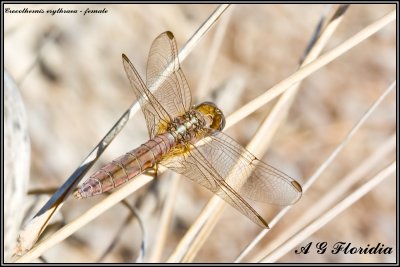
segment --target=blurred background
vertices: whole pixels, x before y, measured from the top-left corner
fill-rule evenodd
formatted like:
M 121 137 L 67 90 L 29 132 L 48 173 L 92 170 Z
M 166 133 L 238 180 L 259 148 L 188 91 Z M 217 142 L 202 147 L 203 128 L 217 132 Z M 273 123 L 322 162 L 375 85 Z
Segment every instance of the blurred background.
M 6 4 L 5 8 L 17 9 L 70 10 L 108 10 L 101 14 L 32 14 L 4 13 L 4 67 L 18 86 L 25 109 L 31 151 L 28 189 L 55 189 L 63 183 L 135 99 L 123 70 L 121 54 L 127 55 L 144 79 L 147 56 L 151 43 L 158 34 L 167 30 L 173 31 L 180 49 L 218 5 L 88 5 L 84 4 L 16 5 Z M 211 66 L 207 64 L 218 24 L 209 31 L 182 63 L 182 67 L 192 91 L 193 103 L 212 100 L 228 115 L 295 71 L 326 5 L 241 5 L 230 7 L 222 17 L 228 24 L 215 60 Z M 396 77 L 396 29 L 393 23 L 304 80 L 286 122 L 280 127 L 271 144 L 267 154 L 257 156 L 303 183 L 310 177 L 367 109 Z M 357 247 L 376 246 L 379 242 L 387 247 L 395 247 L 396 225 L 395 220 L 396 180 L 394 175 L 301 244 L 325 241 L 332 245 L 337 241 L 350 242 Z M 138 256 L 141 233 L 136 220 L 131 220 L 120 234 L 118 230 L 128 215 L 128 210 L 121 205 L 117 205 L 72 236 L 45 253 L 42 260 L 53 262 L 93 262 L 99 259 L 117 234 L 119 238 L 113 249 L 102 258 L 102 262 L 131 262 Z M 324 196 L 336 183 L 384 144 L 395 132 L 395 93 L 390 93 L 383 103 L 360 130 L 346 148 L 290 212 L 253 253 L 284 231 L 285 227 L 296 222 L 295 218 Z M 212 234 L 195 258 L 195 262 L 231 262 L 260 231 L 258 227 L 231 207 L 227 207 Z M 181 177 L 171 227 L 161 261 L 168 257 L 211 196 L 210 192 Z M 170 186 L 170 172 L 165 172 L 155 184 L 146 186 L 128 199 L 129 203 L 135 203 L 144 220 L 149 238 L 147 253 L 150 255 L 164 198 Z M 355 5 L 350 7 L 343 21 L 327 45 L 326 52 L 396 7 L 393 5 Z M 128 124 L 104 153 L 92 171 L 148 140 L 147 131 L 142 114 L 137 114 Z M 330 253 L 297 255 L 292 250 L 279 262 L 395 262 L 396 250 L 390 255 L 334 255 Z M 229 135 L 245 146 L 275 103 L 274 100 L 227 131 Z M 66 202 L 55 220 L 59 226 L 70 222 L 105 197 L 104 196 L 79 201 L 72 198 Z M 29 220 L 48 199 L 50 195 L 28 195 L 19 210 Z M 366 179 L 373 175 L 396 157 L 393 150 Z M 269 220 L 274 216 L 270 207 L 260 205 L 263 215 Z M 8 227 L 21 228 L 20 223 L 16 221 Z M 209 77 L 205 74 L 210 67 Z

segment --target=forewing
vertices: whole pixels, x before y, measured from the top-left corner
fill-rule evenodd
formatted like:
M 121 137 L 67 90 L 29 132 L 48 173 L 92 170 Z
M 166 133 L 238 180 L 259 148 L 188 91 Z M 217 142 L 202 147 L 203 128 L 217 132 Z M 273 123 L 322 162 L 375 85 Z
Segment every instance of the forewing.
M 149 54 L 147 66 L 146 86 L 152 91 L 153 87 L 159 88 L 153 93 L 154 96 L 172 118 L 185 114 L 191 108 L 191 93 L 185 77 L 180 67 L 176 42 L 172 33 L 168 31 L 159 35 L 153 42 Z
M 217 132 L 210 137 L 213 141 L 207 142 L 203 147 L 199 148 L 207 157 L 214 167 L 222 177 L 230 177 L 229 183 L 236 184 L 240 184 L 241 188 L 238 190 L 241 195 L 247 198 L 258 201 L 265 202 L 272 204 L 285 206 L 293 204 L 299 200 L 302 194 L 302 190 L 300 184 L 295 180 L 284 173 L 263 162 L 258 159 L 234 140 L 228 136 L 221 132 Z
M 141 78 L 136 70 L 133 65 L 125 54 L 122 55 L 124 68 L 126 73 L 134 92 L 136 97 L 139 102 L 146 121 L 147 126 L 149 135 L 151 138 L 154 137 L 160 127 L 165 127 L 171 122 L 172 118 L 156 98 L 148 89 Z
M 263 225 L 263 220 L 257 213 L 241 196 L 254 200 L 284 206 L 293 204 L 300 199 L 302 192 L 300 184 L 287 175 L 280 171 L 259 160 L 234 140 L 228 136 L 220 132 L 215 132 L 214 134 L 202 140 L 182 154 L 171 151 L 172 156 L 168 156 L 160 162 L 167 167 L 181 174 L 202 185 L 220 196 L 226 201 L 241 212 L 259 225 Z

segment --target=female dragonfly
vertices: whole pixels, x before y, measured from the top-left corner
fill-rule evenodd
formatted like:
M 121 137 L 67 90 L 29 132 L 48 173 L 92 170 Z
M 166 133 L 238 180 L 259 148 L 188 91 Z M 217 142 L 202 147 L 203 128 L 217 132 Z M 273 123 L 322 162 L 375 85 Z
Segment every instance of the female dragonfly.
M 205 102 L 195 106 L 191 106 L 191 93 L 185 77 L 180 67 L 178 58 L 176 41 L 172 33 L 168 31 L 161 34 L 153 41 L 148 58 L 146 84 L 141 78 L 129 59 L 123 53 L 122 58 L 125 71 L 140 105 L 146 121 L 150 140 L 106 165 L 89 177 L 74 193 L 76 198 L 84 198 L 100 194 L 115 188 L 123 184 L 148 169 L 160 164 L 200 184 L 219 196 L 259 226 L 268 228 L 268 224 L 243 197 L 255 200 L 284 206 L 293 204 L 301 197 L 302 189 L 299 183 L 285 174 L 259 160 L 235 141 L 221 132 L 225 124 L 225 118 L 220 109 L 213 103 Z M 152 92 L 148 89 L 158 83 L 158 90 Z

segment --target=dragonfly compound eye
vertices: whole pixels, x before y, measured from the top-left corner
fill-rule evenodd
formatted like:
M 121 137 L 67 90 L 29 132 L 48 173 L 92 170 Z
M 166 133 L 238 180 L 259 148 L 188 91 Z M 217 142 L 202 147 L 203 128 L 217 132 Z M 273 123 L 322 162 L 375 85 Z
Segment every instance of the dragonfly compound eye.
M 222 112 L 214 103 L 208 102 L 204 102 L 200 104 L 194 108 L 203 115 L 206 120 L 206 127 L 220 131 L 225 127 L 225 118 Z

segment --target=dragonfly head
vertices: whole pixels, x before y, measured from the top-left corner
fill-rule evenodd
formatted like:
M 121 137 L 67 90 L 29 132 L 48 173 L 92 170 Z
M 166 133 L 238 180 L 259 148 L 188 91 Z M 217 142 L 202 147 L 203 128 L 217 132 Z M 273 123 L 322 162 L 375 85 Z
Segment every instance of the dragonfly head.
M 214 103 L 210 102 L 203 102 L 195 107 L 196 110 L 202 115 L 204 119 L 206 124 L 205 126 L 212 129 L 220 131 L 225 127 L 225 118 L 222 112 Z

